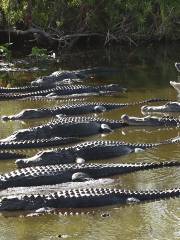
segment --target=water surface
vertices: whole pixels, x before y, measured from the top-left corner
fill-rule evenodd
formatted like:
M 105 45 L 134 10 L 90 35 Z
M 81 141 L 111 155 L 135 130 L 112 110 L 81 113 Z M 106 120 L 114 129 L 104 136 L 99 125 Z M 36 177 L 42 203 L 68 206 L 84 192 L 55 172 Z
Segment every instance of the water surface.
M 58 239 L 62 238 L 71 239 L 86 239 L 91 240 L 102 239 L 106 240 L 125 239 L 140 239 L 144 240 L 155 239 L 180 239 L 180 206 L 179 199 L 171 199 L 139 204 L 121 206 L 119 205 L 105 207 L 94 209 L 74 210 L 72 215 L 60 214 L 46 214 L 42 216 L 0 216 L 0 231 L 2 240 L 9 239 L 24 239 L 28 240 L 37 239 Z M 177 100 L 176 92 L 169 84 L 169 80 L 177 80 L 177 73 L 174 67 L 174 62 L 179 60 L 180 50 L 175 46 L 152 47 L 132 50 L 116 49 L 86 52 L 72 56 L 68 55 L 59 63 L 52 64 L 45 73 L 50 73 L 54 70 L 61 69 L 69 69 L 84 68 L 92 66 L 105 66 L 115 68 L 119 70 L 119 72 L 87 81 L 86 83 L 93 84 L 116 83 L 120 84 L 128 89 L 127 93 L 113 96 L 95 96 L 73 100 L 76 102 L 97 101 L 116 102 L 121 103 L 157 97 Z M 153 188 L 161 189 L 179 187 L 180 179 L 179 169 L 176 167 L 168 168 L 137 172 L 115 177 L 116 181 L 116 186 L 136 190 L 155 189 Z M 163 127 L 133 127 L 129 128 L 118 129 L 108 135 L 98 135 L 86 138 L 93 140 L 99 139 L 118 140 L 134 143 L 141 142 L 158 142 L 169 138 L 176 137 L 180 133 L 179 128 L 171 127 L 167 128 Z M 179 160 L 180 156 L 180 150 L 179 145 L 166 145 L 155 149 L 151 149 L 146 151 L 104 161 L 105 162 L 128 163 L 173 160 Z M 0 115 L 14 114 L 26 108 L 31 108 L 61 105 L 72 101 L 67 99 L 58 101 L 9 101 L 0 103 Z M 51 119 L 38 119 L 24 122 L 19 121 L 13 122 L 0 122 L 0 138 L 4 138 L 16 130 L 33 126 L 46 122 Z M 142 116 L 139 106 L 116 110 L 107 113 L 99 114 L 99 116 L 115 119 L 119 119 L 123 113 L 135 116 Z M 14 161 L 0 161 L 0 172 L 15 169 Z M 35 74 L 25 74 L 24 80 L 30 80 L 43 74 L 43 72 L 39 72 Z M 13 74 L 14 78 L 18 78 L 18 84 L 24 85 L 20 75 Z M 37 150 L 25 150 L 30 155 L 34 154 Z M 11 81 L 12 75 L 9 73 L 5 80 Z M 0 76 L 4 79 L 4 74 Z M 105 218 L 103 213 L 107 213 Z M 178 113 L 175 117 L 179 117 Z

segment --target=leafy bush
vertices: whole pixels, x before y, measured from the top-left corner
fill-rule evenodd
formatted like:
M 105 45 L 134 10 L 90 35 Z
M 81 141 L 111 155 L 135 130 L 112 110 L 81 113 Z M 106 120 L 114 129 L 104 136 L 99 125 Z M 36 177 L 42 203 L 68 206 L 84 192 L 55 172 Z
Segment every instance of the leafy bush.
M 10 61 L 12 54 L 11 55 L 11 50 L 7 49 L 9 48 L 9 44 L 7 42 L 6 44 L 0 45 L 0 56 L 8 60 L 9 61 Z
M 30 56 L 36 58 L 47 59 L 48 58 L 48 54 L 47 49 L 35 47 L 33 47 L 31 52 Z

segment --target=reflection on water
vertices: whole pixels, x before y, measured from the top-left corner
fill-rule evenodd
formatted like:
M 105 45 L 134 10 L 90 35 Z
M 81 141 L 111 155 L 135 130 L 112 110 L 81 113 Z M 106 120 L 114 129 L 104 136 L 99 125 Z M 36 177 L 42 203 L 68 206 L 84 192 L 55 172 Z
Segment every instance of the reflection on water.
M 91 240 L 102 239 L 108 240 L 123 239 L 140 239 L 144 240 L 155 239 L 179 239 L 180 209 L 179 199 L 170 199 L 140 204 L 119 206 L 112 206 L 95 209 L 87 209 L 88 214 L 83 214 L 81 210 L 79 215 L 63 216 L 59 213 L 53 215 L 49 214 L 39 216 L 19 217 L 15 216 L 10 217 L 0 216 L 0 231 L 2 240 L 9 239 L 58 239 L 62 238 L 73 239 L 87 239 Z M 122 102 L 129 102 L 156 97 L 177 100 L 176 91 L 169 84 L 169 80 L 177 80 L 177 73 L 174 67 L 174 62 L 179 61 L 180 48 L 172 47 L 164 47 L 150 47 L 145 49 L 125 50 L 120 49 L 113 50 L 99 51 L 72 56 L 69 62 L 67 57 L 62 63 L 54 68 L 56 71 L 58 68 L 69 69 L 84 68 L 90 66 L 107 66 L 119 69 L 120 71 L 113 75 L 103 76 L 87 81 L 87 83 L 118 83 L 128 88 L 128 92 L 124 95 L 119 94 L 115 96 L 94 96 L 81 99 L 80 102 L 91 101 Z M 179 187 L 180 175 L 177 167 L 168 168 L 137 172 L 115 177 L 118 182 L 118 186 L 122 188 L 138 189 L 140 190 L 154 188 L 161 189 L 168 188 Z M 129 128 L 117 129 L 108 135 L 87 137 L 92 140 L 101 139 L 116 140 L 130 142 L 152 142 L 158 142 L 169 138 L 176 137 L 180 132 L 180 128 L 150 127 L 131 127 Z M 179 145 L 165 145 L 157 148 L 112 159 L 109 159 L 103 162 L 144 162 L 174 160 L 179 160 L 180 154 L 180 150 Z M 15 101 L 1 102 L 0 115 L 14 114 L 25 108 L 45 107 L 66 104 L 68 100 L 60 101 Z M 48 121 L 50 119 L 42 119 L 23 122 L 0 122 L 0 136 L 2 139 L 18 129 L 37 125 Z M 107 113 L 99 114 L 99 116 L 115 119 L 120 119 L 121 115 L 126 113 L 129 115 L 142 116 L 139 105 L 127 108 L 116 110 Z M 15 168 L 14 161 L 4 161 L 0 163 L 0 169 L 1 173 Z M 37 150 L 25 151 L 30 155 L 34 154 Z M 8 74 L 8 79 L 12 76 Z M 174 116 L 179 117 L 179 113 Z

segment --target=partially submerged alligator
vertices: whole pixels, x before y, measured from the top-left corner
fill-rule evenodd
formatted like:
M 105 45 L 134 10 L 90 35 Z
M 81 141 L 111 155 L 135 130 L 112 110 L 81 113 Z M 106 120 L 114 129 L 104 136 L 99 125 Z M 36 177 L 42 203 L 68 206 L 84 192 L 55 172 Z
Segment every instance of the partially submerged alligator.
M 9 116 L 2 116 L 2 120 L 6 121 L 9 120 L 19 120 L 37 118 L 47 117 L 54 116 L 59 114 L 68 115 L 75 115 L 91 113 L 96 113 L 103 112 L 115 109 L 120 109 L 125 107 L 138 105 L 150 102 L 152 102 L 169 101 L 166 99 L 148 99 L 146 100 L 137 102 L 127 103 L 111 103 L 95 102 L 79 103 L 71 105 L 65 105 L 57 107 L 50 108 L 30 109 L 26 109 L 17 114 Z
M 121 120 L 125 123 L 126 123 L 130 126 L 180 126 L 180 119 L 172 117 L 158 117 L 154 116 L 140 117 L 135 117 L 129 116 L 126 114 L 125 114 L 121 116 Z
M 113 128 L 118 128 L 127 126 L 127 124 L 122 122 L 121 120 L 115 120 L 98 118 L 90 117 L 63 117 L 56 120 L 55 120 L 46 124 L 37 126 L 35 127 L 24 129 L 19 130 L 14 133 L 8 137 L 4 139 L 0 140 L 0 144 L 2 142 L 29 140 L 42 139 L 46 139 L 54 137 L 78 137 L 89 136 L 94 134 L 111 132 Z
M 19 159 L 16 162 L 17 166 L 20 167 L 35 166 L 42 165 L 63 164 L 77 162 L 82 162 L 90 160 L 94 160 L 103 159 L 121 156 L 127 154 L 141 151 L 155 147 L 165 144 L 175 144 L 180 142 L 179 137 L 174 139 L 170 139 L 159 143 L 145 144 L 146 143 L 140 144 L 141 143 L 134 144 L 116 141 L 89 141 L 77 144 L 73 146 L 63 148 L 59 148 L 52 150 L 48 150 L 42 151 L 38 153 L 34 156 L 29 158 Z
M 82 141 L 82 139 L 74 137 L 69 137 L 65 138 L 61 137 L 51 137 L 53 138 L 43 139 L 23 140 L 21 141 L 0 141 L 0 149 L 17 149 L 34 148 L 39 148 L 46 147 L 63 145 L 71 143 L 76 143 Z M 0 155 L 0 160 L 3 153 L 3 151 Z M 5 160 L 5 155 L 4 158 Z
M 20 99 L 26 98 L 30 98 L 36 96 L 46 96 L 50 97 L 59 96 L 70 95 L 77 94 L 90 93 L 88 94 L 97 93 L 101 93 L 105 92 L 110 93 L 118 92 L 122 92 L 126 91 L 126 89 L 121 87 L 117 84 L 110 84 L 108 85 L 91 86 L 79 85 L 73 85 L 57 86 L 53 88 L 44 89 L 44 90 L 30 92 L 22 93 L 0 93 L 0 100 Z
M 25 86 L 21 87 L 14 87 L 10 88 L 4 87 L 0 87 L 0 94 L 16 93 L 23 93 L 32 92 L 36 92 L 38 91 L 47 89 L 47 87 L 41 86 Z M 53 88 L 52 86 L 51 90 Z
M 164 112 L 162 113 L 167 112 L 180 112 L 180 102 L 169 102 L 164 105 L 158 106 L 143 106 L 142 105 L 141 110 L 143 113 L 148 112 Z
M 147 201 L 157 200 L 180 196 L 180 189 L 178 188 L 162 190 L 157 190 L 135 191 L 118 189 L 104 188 L 85 188 L 83 189 L 72 189 L 61 191 L 55 193 L 51 193 L 44 195 L 27 195 L 19 197 L 6 197 L 1 199 L 0 204 L 0 211 L 28 210 L 32 210 L 49 207 L 52 208 L 81 208 L 96 207 L 108 205 L 118 204 L 137 203 Z
M 108 68 L 100 68 L 96 67 L 98 68 L 89 68 L 85 69 L 68 71 L 69 70 L 63 70 L 54 72 L 50 75 L 41 77 L 32 82 L 31 83 L 32 86 L 44 86 L 48 87 L 51 86 L 55 86 L 59 84 L 62 84 L 68 82 L 72 83 L 70 82 L 85 80 L 91 77 L 99 75 L 105 75 L 109 73 L 117 72 L 117 70 Z
M 29 167 L 20 169 L 13 171 L 0 175 L 0 189 L 5 189 L 11 187 L 29 186 L 48 185 L 55 184 L 72 181 L 87 180 L 91 178 L 98 178 L 107 177 L 118 174 L 128 173 L 141 170 L 145 170 L 159 168 L 163 167 L 178 166 L 180 165 L 180 161 L 171 161 L 167 162 L 155 162 L 151 163 L 119 164 L 91 164 L 93 163 L 85 164 L 69 164 L 59 165 L 39 166 Z M 85 179 L 83 175 L 81 174 L 85 174 Z
M 15 152 L 8 150 L 10 151 L 2 150 L 0 152 L 0 160 L 5 160 L 9 159 L 7 160 L 11 159 L 24 158 L 26 157 L 26 155 L 22 153 Z

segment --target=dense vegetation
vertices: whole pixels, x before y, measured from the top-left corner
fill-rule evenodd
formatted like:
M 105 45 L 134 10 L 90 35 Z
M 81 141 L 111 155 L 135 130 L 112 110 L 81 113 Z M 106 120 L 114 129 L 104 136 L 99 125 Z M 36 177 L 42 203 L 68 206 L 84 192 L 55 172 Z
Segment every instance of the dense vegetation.
M 135 45 L 141 42 L 165 40 L 175 40 L 180 39 L 180 9 L 179 0 L 97 0 L 17 0 L 0 0 L 1 12 L 0 26 L 5 28 L 14 27 L 14 26 L 18 29 L 26 29 L 30 27 L 39 27 L 45 31 L 52 34 L 53 38 L 59 38 L 67 34 L 88 33 L 96 33 L 104 35 L 104 44 L 107 45 L 113 42 L 121 42 Z

